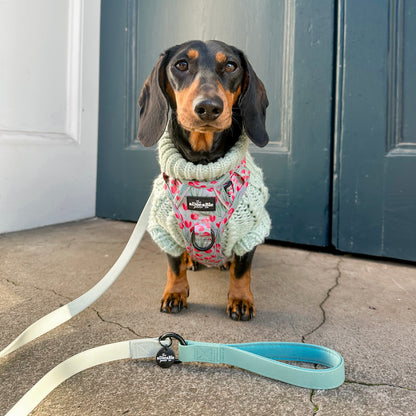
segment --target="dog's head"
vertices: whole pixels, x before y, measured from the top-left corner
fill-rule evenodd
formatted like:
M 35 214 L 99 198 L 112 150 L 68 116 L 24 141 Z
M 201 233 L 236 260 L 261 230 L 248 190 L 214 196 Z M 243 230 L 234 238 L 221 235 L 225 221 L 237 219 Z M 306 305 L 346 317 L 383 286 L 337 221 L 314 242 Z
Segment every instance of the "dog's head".
M 139 98 L 140 114 L 138 137 L 144 146 L 152 146 L 160 139 L 167 125 L 169 108 L 173 111 L 180 126 L 187 131 L 212 134 L 221 132 L 231 127 L 234 115 L 238 113 L 241 118 L 245 131 L 254 144 L 261 147 L 265 146 L 269 139 L 265 127 L 265 115 L 268 101 L 265 89 L 243 52 L 234 47 L 218 41 L 191 41 L 171 48 L 161 55 L 156 65 L 145 82 Z

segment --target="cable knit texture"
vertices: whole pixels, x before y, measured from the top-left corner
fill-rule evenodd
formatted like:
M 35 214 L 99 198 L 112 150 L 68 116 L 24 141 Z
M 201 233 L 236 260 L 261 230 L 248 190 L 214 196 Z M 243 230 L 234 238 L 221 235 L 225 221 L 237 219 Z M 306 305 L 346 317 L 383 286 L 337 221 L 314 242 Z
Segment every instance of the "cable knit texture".
M 222 236 L 223 253 L 227 256 L 237 255 L 241 256 L 250 251 L 257 245 L 262 243 L 269 234 L 271 226 L 270 218 L 265 208 L 269 195 L 263 180 L 262 170 L 256 165 L 248 151 L 249 139 L 246 134 L 242 134 L 239 140 L 226 155 L 215 162 L 204 165 L 195 164 L 184 159 L 174 145 L 167 130 L 159 141 L 158 149 L 161 171 L 171 177 L 184 181 L 194 180 L 199 181 L 210 181 L 218 178 L 239 164 L 246 156 L 247 166 L 251 173 L 248 187 L 241 201 L 229 220 Z M 187 247 L 167 193 L 164 188 L 164 181 L 161 174 L 155 180 L 153 185 L 154 197 L 148 228 L 149 233 L 162 250 L 175 257 L 181 255 Z

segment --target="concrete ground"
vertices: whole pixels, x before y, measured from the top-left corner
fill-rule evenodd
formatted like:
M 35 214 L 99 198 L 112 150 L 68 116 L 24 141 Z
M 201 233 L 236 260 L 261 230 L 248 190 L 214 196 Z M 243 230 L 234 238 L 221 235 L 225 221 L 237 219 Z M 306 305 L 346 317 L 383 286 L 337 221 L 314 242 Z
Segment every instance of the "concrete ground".
M 211 342 L 291 341 L 313 343 L 333 348 L 344 356 L 346 368 L 346 382 L 336 390 L 313 391 L 284 384 L 232 367 L 190 363 L 163 370 L 149 360 L 116 362 L 96 367 L 75 376 L 63 384 L 35 409 L 33 415 L 309 415 L 329 416 L 372 415 L 383 416 L 416 415 L 416 268 L 411 265 L 269 245 L 259 247 L 254 260 L 252 289 L 255 297 L 257 315 L 251 322 L 233 322 L 225 314 L 228 280 L 228 273 L 210 269 L 188 273 L 191 288 L 188 309 L 175 316 L 159 313 L 159 304 L 165 281 L 165 258 L 147 235 L 129 265 L 111 289 L 89 308 L 70 321 L 0 361 L 0 414 L 4 414 L 37 380 L 58 363 L 79 352 L 102 344 L 135 338 L 154 337 L 168 331 L 175 331 L 187 339 Z M 93 219 L 0 236 L 0 350 L 30 324 L 42 316 L 82 294 L 96 283 L 114 263 L 128 239 L 134 224 L 100 219 Z

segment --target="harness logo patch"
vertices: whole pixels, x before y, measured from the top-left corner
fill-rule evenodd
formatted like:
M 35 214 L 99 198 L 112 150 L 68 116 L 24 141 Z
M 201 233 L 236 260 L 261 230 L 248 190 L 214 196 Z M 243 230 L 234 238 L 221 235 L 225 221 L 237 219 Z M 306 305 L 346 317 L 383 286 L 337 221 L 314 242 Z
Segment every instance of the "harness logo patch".
M 215 197 L 198 197 L 188 196 L 187 199 L 187 207 L 189 210 L 200 211 L 215 211 L 216 207 Z

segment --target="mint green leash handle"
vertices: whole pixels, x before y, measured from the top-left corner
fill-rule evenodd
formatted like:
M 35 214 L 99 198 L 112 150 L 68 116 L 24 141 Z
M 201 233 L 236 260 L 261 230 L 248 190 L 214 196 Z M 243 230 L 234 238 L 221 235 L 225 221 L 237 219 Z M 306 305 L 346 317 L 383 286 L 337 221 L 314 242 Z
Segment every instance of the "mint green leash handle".
M 344 361 L 342 356 L 335 351 L 325 347 L 310 344 L 296 343 L 273 342 L 234 344 L 221 344 L 186 341 L 186 345 L 179 344 L 179 360 L 183 362 L 203 362 L 217 364 L 227 364 L 247 370 L 269 378 L 277 380 L 308 389 L 332 389 L 341 386 L 345 379 Z M 324 369 L 306 368 L 288 364 L 280 361 L 303 362 L 317 364 L 328 367 Z

